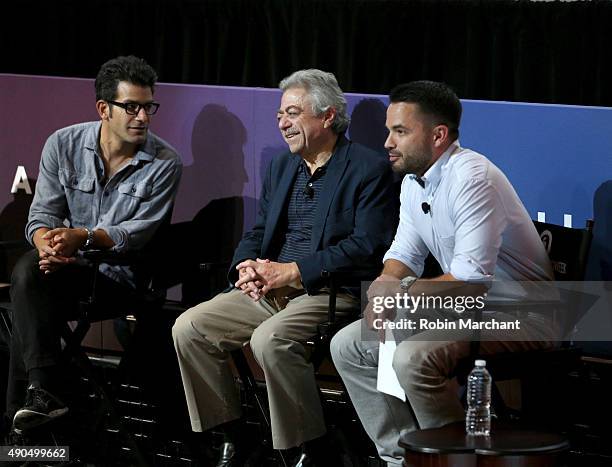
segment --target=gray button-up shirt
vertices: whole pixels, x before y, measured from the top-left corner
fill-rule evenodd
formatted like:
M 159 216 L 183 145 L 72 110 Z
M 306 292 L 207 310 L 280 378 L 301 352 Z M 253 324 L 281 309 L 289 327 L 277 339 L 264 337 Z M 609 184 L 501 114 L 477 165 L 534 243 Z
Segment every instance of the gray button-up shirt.
M 41 227 L 54 228 L 66 226 L 105 230 L 115 244 L 112 250 L 120 251 L 142 248 L 152 237 L 157 228 L 170 214 L 182 170 L 181 160 L 174 148 L 157 136 L 149 132 L 146 140 L 132 160 L 107 180 L 98 144 L 101 122 L 89 122 L 75 125 L 58 130 L 49 137 L 43 149 L 36 189 L 26 228 L 26 238 L 33 244 L 33 233 Z M 125 268 L 102 265 L 101 271 L 113 279 L 123 282 L 133 283 L 132 272 Z

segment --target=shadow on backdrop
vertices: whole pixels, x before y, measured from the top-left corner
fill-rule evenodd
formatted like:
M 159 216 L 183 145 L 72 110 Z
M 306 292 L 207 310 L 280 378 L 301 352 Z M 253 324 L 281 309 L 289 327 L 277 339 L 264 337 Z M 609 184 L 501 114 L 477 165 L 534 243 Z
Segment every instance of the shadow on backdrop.
M 34 194 L 28 194 L 22 188 L 13 195 L 13 200 L 5 206 L 0 215 L 0 241 L 21 241 L 26 242 L 25 237 L 25 227 L 27 223 L 30 205 Z M 15 263 L 19 258 L 29 247 L 25 242 L 23 246 L 5 248 L 0 245 L 0 282 L 9 282 L 10 274 Z M 35 189 L 36 179 L 27 178 L 33 193 Z
M 242 236 L 245 225 L 244 220 L 255 212 L 255 199 L 242 195 L 245 185 L 249 180 L 245 165 L 244 145 L 247 141 L 247 131 L 241 120 L 224 106 L 216 104 L 206 104 L 195 119 L 192 134 L 192 145 L 193 165 L 184 168 L 173 217 L 182 220 L 192 220 L 185 232 L 185 238 L 178 247 L 181 257 L 187 258 L 192 262 L 229 263 L 236 247 Z M 215 293 L 219 285 L 216 280 L 211 280 L 212 286 L 202 282 L 196 276 L 184 278 L 183 285 L 183 300 L 189 303 L 206 299 Z M 224 278 L 226 271 L 221 267 L 218 273 L 220 279 Z
M 592 244 L 587 273 L 587 280 L 595 280 L 612 281 L 612 179 L 601 184 L 595 192 L 593 200 L 594 225 L 593 234 L 593 244 Z
M 597 281 L 606 281 L 608 287 L 612 286 L 612 180 L 608 180 L 600 185 L 595 192 L 593 200 L 593 214 L 594 220 L 593 239 L 589 257 L 586 275 L 586 280 Z M 604 356 L 612 356 L 612 342 L 584 342 L 582 345 L 586 353 Z M 612 311 L 612 302 L 608 308 Z
M 385 126 L 386 116 L 386 107 L 379 99 L 371 98 L 366 98 L 359 101 L 355 107 L 351 115 L 351 121 L 348 131 L 351 140 L 359 143 L 382 154 L 386 153 L 384 145 L 388 132 Z
M 227 285 L 227 268 L 243 232 L 245 213 L 254 210 L 255 199 L 241 196 L 249 179 L 245 168 L 244 146 L 247 141 L 247 131 L 240 119 L 220 104 L 208 104 L 203 107 L 194 122 L 191 140 L 193 164 L 184 167 L 172 217 L 177 220 L 160 232 L 163 248 L 156 248 L 156 256 L 163 269 L 163 283 L 180 286 L 169 291 L 168 297 L 183 302 L 177 307 L 167 303 L 160 316 L 140 321 L 132 335 L 123 320 L 115 321 L 115 331 L 125 348 L 130 347 L 127 377 L 142 384 L 146 392 L 158 405 L 160 418 L 165 429 L 190 431 L 179 371 L 170 336 L 170 330 L 175 318 L 186 308 L 207 300 Z M 203 276 L 199 269 L 199 263 L 215 263 L 219 266 Z
M 378 99 L 372 98 L 364 98 L 357 103 L 351 115 L 351 122 L 349 126 L 349 135 L 351 140 L 361 144 L 375 151 L 380 154 L 381 158 L 387 159 L 387 152 L 384 146 L 386 139 L 388 135 L 388 131 L 385 125 L 386 119 L 386 107 L 384 103 Z M 400 204 L 399 199 L 403 176 L 394 173 L 394 183 L 393 192 L 397 211 L 398 213 Z M 427 265 L 427 271 L 433 275 L 440 268 L 432 263 L 431 267 Z
M 262 149 L 260 156 L 259 172 L 261 184 L 263 186 L 267 170 L 272 159 L 280 154 L 288 151 L 288 146 L 267 146 Z

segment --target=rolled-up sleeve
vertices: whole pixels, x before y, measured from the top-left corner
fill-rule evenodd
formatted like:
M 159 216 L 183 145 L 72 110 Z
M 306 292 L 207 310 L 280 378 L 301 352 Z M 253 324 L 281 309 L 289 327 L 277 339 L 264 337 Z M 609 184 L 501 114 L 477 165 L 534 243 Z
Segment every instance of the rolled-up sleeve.
M 152 181 L 151 195 L 142 201 L 136 213 L 130 218 L 115 224 L 110 224 L 100 221 L 93 229 L 103 229 L 115 243 L 112 250 L 120 252 L 129 249 L 139 249 L 145 246 L 165 219 L 170 216 L 182 172 L 180 158 L 176 157 L 167 164 Z
M 47 140 L 43 147 L 35 193 L 30 208 L 28 221 L 25 231 L 26 238 L 33 246 L 33 234 L 40 228 L 46 227 L 51 229 L 61 227 L 67 216 L 67 201 L 65 196 L 64 189 L 58 177 L 59 165 L 58 159 L 59 147 L 58 134 L 54 133 Z
M 458 280 L 474 282 L 492 280 L 502 242 L 502 235 L 507 225 L 507 214 L 498 192 L 488 179 L 469 179 L 457 187 L 453 192 L 451 198 L 453 202 L 452 210 L 454 218 L 455 232 L 455 244 L 453 257 L 450 268 L 450 273 Z

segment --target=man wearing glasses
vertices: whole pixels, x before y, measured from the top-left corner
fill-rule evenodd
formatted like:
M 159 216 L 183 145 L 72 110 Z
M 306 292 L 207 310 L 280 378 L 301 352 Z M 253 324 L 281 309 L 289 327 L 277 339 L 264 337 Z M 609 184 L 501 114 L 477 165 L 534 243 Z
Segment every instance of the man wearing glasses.
M 245 446 L 235 446 L 244 439 L 239 399 L 228 360 L 230 351 L 249 341 L 255 357 L 264 371 L 270 408 L 273 443 L 276 450 L 302 446 L 296 465 L 341 465 L 342 459 L 335 459 L 325 437 L 326 429 L 313 369 L 302 343 L 316 334 L 318 324 L 327 320 L 329 298 L 321 274 L 321 270 L 338 271 L 368 270 L 377 273 L 384 249 L 390 244 L 396 216 L 390 166 L 383 156 L 344 138 L 349 122 L 346 100 L 333 74 L 317 70 L 300 70 L 279 83 L 283 93 L 277 115 L 278 127 L 290 150 L 272 160 L 266 171 L 256 224 L 242 239 L 235 252 L 229 274 L 234 289 L 188 310 L 176 320 L 173 331 L 193 431 L 200 432 L 216 427 L 226 435 L 218 467 L 243 466 L 245 461 Z M 338 295 L 337 310 L 344 313 L 358 306 L 358 280 L 357 287 Z
M 116 301 L 129 296 L 137 278 L 130 267 L 103 265 L 95 272 L 85 264 L 78 252 L 91 249 L 123 251 L 142 249 L 153 236 L 157 228 L 169 217 L 182 170 L 181 161 L 175 150 L 147 129 L 160 105 L 152 100 L 157 74 L 144 60 L 133 56 L 113 58 L 102 66 L 95 81 L 96 107 L 101 121 L 77 124 L 57 131 L 49 137 L 43 149 L 38 179 L 26 229 L 26 237 L 35 248 L 20 259 L 13 272 L 11 292 L 13 332 L 7 406 L 9 416 L 14 413 L 13 428 L 18 434 L 65 414 L 69 410 L 61 399 L 64 368 L 60 361 L 60 331 L 62 324 L 78 311 L 78 300 L 90 292 L 93 274 L 97 275 L 97 298 L 115 300 L 108 310 L 116 308 Z

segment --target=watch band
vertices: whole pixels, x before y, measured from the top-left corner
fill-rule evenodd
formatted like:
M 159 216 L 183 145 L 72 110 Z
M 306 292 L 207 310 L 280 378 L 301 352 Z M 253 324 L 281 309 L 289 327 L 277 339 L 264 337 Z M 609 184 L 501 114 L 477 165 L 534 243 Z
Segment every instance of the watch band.
M 83 246 L 83 250 L 87 250 L 93 246 L 94 236 L 94 231 L 84 227 L 84 231 L 85 230 L 87 234 L 87 238 Z
M 400 287 L 404 292 L 408 292 L 410 288 L 413 284 L 418 278 L 414 276 L 407 276 L 400 280 Z

